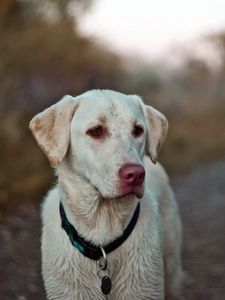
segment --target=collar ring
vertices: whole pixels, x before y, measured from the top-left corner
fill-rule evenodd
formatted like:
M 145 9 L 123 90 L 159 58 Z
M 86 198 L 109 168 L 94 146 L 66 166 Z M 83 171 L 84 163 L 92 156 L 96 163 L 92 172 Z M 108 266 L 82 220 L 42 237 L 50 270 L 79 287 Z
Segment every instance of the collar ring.
M 108 265 L 106 253 L 102 245 L 100 243 L 98 246 L 102 253 L 102 256 L 99 258 L 98 263 L 101 269 L 101 270 L 105 270 L 107 269 L 107 265 Z

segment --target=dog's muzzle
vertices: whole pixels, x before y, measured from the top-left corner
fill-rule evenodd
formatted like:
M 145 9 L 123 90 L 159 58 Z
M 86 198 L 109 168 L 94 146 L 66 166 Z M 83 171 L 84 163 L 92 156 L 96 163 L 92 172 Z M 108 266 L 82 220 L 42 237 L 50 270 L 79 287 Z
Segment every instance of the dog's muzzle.
M 145 170 L 142 165 L 136 164 L 126 164 L 121 167 L 119 171 L 120 185 L 120 193 L 123 195 L 134 193 L 140 199 L 143 195 L 143 184 L 145 177 Z

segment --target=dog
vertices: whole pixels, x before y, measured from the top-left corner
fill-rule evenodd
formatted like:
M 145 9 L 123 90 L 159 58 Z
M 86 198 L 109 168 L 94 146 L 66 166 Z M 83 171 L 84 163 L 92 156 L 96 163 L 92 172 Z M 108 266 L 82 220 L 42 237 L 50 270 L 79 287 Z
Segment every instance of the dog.
M 109 90 L 92 90 L 76 97 L 65 96 L 58 102 L 35 116 L 30 123 L 30 128 L 39 145 L 56 171 L 57 183 L 49 192 L 42 207 L 42 273 L 48 299 L 72 300 L 107 299 L 119 300 L 180 299 L 182 275 L 181 252 L 182 229 L 177 206 L 168 178 L 163 168 L 157 161 L 158 153 L 167 135 L 168 123 L 164 115 L 152 107 L 145 104 L 139 96 L 124 94 Z

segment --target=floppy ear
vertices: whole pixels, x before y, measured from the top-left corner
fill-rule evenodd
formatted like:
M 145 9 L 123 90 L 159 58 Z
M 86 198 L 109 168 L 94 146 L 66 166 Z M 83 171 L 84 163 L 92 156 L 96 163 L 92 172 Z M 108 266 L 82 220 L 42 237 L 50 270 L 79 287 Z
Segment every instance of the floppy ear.
M 164 142 L 167 135 L 168 127 L 168 122 L 165 116 L 161 113 L 152 107 L 147 105 L 144 105 L 144 112 L 146 120 L 147 120 L 148 128 L 147 146 L 150 157 L 153 163 L 156 163 L 159 151 Z
M 59 102 L 51 106 L 42 112 L 36 115 L 30 122 L 29 126 L 37 142 L 43 151 L 47 156 L 52 166 L 57 167 L 65 156 L 67 152 L 70 140 L 70 124 L 75 111 L 78 105 L 78 100 L 71 96 L 66 95 Z

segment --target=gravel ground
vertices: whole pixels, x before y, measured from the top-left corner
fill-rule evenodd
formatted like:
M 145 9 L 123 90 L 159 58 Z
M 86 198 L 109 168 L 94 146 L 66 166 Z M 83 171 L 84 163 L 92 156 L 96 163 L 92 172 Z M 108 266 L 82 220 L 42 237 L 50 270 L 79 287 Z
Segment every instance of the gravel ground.
M 187 282 L 184 291 L 185 299 L 192 300 L 225 300 L 225 225 L 225 162 L 219 162 L 206 167 L 202 167 L 188 174 L 177 176 L 172 178 L 172 184 L 174 188 L 180 208 L 184 231 L 184 243 L 183 256 L 184 268 L 187 274 L 186 279 Z M 45 298 L 40 272 L 40 224 L 39 209 L 38 205 L 28 203 L 23 203 L 13 214 L 7 215 L 4 224 L 0 225 L 0 300 L 44 300 Z

